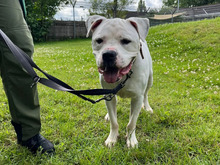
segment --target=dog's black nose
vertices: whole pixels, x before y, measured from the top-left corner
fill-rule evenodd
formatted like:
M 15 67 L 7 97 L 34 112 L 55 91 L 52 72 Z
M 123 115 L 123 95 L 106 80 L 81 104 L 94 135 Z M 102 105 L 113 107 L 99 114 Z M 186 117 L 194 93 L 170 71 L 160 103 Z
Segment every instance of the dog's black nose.
M 103 66 L 106 68 L 111 68 L 115 67 L 116 63 L 116 59 L 117 53 L 116 51 L 109 50 L 105 52 L 104 52 L 102 56 L 103 58 Z
M 110 50 L 103 53 L 103 61 L 115 61 L 117 53 L 114 51 Z

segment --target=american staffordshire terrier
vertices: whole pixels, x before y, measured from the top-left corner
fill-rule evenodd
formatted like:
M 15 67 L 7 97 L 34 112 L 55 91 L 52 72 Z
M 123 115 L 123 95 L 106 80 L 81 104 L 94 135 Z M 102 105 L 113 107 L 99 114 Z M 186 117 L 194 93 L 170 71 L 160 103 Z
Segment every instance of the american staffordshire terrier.
M 130 18 L 125 20 L 117 18 L 113 19 L 106 19 L 105 17 L 94 15 L 95 16 L 90 16 L 86 22 L 86 26 L 88 31 L 87 38 L 92 31 L 92 43 L 93 53 L 95 56 L 96 62 L 100 76 L 100 81 L 103 88 L 108 89 L 116 87 L 124 79 L 131 69 L 133 72 L 130 79 L 126 82 L 125 87 L 120 90 L 117 95 L 123 98 L 131 98 L 131 107 L 129 121 L 127 128 L 127 147 L 138 147 L 138 142 L 135 135 L 136 123 L 143 104 L 144 109 L 153 113 L 153 111 L 148 102 L 148 92 L 153 83 L 153 78 L 152 61 L 147 44 L 145 39 L 148 33 L 149 27 L 149 20 L 146 18 Z M 117 114 L 116 107 L 117 99 L 116 96 L 110 101 L 105 101 L 108 112 L 104 119 L 110 120 L 110 133 L 105 143 L 106 146 L 111 147 L 116 143 L 119 133 L 118 132 L 119 126 L 117 120 Z

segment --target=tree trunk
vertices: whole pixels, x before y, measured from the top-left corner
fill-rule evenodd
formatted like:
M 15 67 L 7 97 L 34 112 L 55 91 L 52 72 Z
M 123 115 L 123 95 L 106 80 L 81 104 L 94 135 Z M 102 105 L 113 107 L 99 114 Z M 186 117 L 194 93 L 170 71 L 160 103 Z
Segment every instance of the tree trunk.
M 114 0 L 113 9 L 113 18 L 116 18 L 117 16 L 117 12 L 118 4 L 118 0 Z

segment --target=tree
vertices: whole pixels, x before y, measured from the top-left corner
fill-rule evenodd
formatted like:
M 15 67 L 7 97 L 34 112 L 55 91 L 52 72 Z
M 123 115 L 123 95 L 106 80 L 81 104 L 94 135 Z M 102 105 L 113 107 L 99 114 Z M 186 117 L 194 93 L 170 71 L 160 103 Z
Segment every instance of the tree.
M 146 12 L 147 11 L 145 3 L 145 1 L 140 0 L 138 4 L 138 8 L 137 11 L 141 13 L 144 12 Z
M 198 6 L 211 4 L 215 3 L 219 3 L 220 1 L 220 0 L 179 0 L 179 6 L 184 8 Z M 171 6 L 176 7 L 177 5 L 177 0 L 163 0 L 164 5 L 169 6 Z
M 102 15 L 108 18 L 113 18 L 118 17 L 122 18 L 124 17 L 126 13 L 125 8 L 133 2 L 133 0 L 115 0 L 111 1 L 107 0 L 90 0 L 90 1 L 92 5 L 89 11 L 91 15 L 97 14 Z
M 69 1 L 67 0 L 26 0 L 27 14 L 26 21 L 29 26 L 33 36 L 34 41 L 38 41 L 37 42 L 46 40 L 46 36 L 48 32 L 48 30 L 53 20 L 53 17 L 59 9 L 60 4 L 63 3 L 69 3 Z

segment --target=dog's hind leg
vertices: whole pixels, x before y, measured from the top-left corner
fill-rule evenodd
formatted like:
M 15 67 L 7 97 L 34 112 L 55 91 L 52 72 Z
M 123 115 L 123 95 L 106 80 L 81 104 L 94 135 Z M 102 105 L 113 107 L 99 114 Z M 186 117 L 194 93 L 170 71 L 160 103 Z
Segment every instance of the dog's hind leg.
M 148 80 L 147 89 L 146 87 L 145 94 L 143 104 L 143 109 L 151 113 L 153 113 L 153 110 L 150 106 L 148 100 L 148 92 L 151 87 L 152 87 L 153 83 L 153 76 L 152 75 L 154 74 L 151 73 Z
M 107 111 L 108 109 L 108 114 L 107 114 L 110 120 L 110 133 L 106 141 L 105 140 L 105 145 L 109 147 L 110 147 L 114 146 L 117 141 L 118 133 L 118 128 L 117 115 L 116 104 L 117 100 L 116 102 L 116 97 L 115 97 L 110 101 L 106 101 Z

